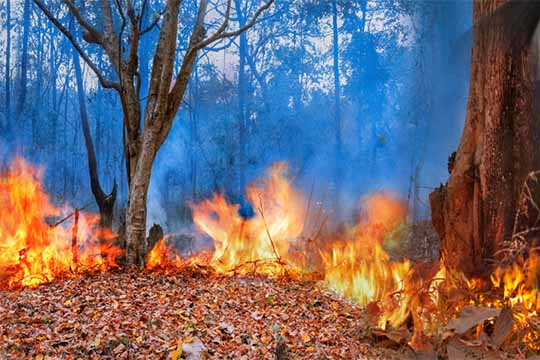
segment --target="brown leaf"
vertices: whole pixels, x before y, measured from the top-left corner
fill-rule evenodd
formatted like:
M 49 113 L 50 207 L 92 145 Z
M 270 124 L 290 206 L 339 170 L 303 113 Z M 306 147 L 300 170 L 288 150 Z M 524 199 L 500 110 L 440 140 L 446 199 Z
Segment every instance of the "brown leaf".
M 397 344 L 398 345 L 402 345 L 407 343 L 411 338 L 411 334 L 407 328 L 398 328 L 400 329 L 380 330 L 374 330 L 373 333 L 378 336 L 382 337 L 386 337 L 389 340 Z
M 461 310 L 458 318 L 453 319 L 449 322 L 447 326 L 447 330 L 453 330 L 460 335 L 465 334 L 469 329 L 482 323 L 490 318 L 499 316 L 501 309 L 490 308 L 486 307 L 472 306 L 464 306 Z
M 510 307 L 506 306 L 502 308 L 500 313 L 495 323 L 495 328 L 493 333 L 491 337 L 491 343 L 496 350 L 502 345 L 512 330 L 514 321 L 513 316 L 512 310 Z

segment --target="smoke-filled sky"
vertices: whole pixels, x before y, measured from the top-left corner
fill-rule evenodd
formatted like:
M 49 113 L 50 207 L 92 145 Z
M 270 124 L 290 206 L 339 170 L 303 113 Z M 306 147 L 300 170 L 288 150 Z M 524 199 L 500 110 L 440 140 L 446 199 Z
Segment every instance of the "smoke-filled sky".
M 191 223 L 189 203 L 208 197 L 214 191 L 224 192 L 231 201 L 244 202 L 241 183 L 263 175 L 267 167 L 275 161 L 287 161 L 294 184 L 308 191 L 313 187 L 316 199 L 333 205 L 336 195 L 346 217 L 360 197 L 372 191 L 387 190 L 399 193 L 421 216 L 429 213 L 427 197 L 431 189 L 447 179 L 447 157 L 457 148 L 464 119 L 468 83 L 469 35 L 473 3 L 465 1 L 348 1 L 338 0 L 335 15 L 330 1 L 278 1 L 248 33 L 243 82 L 240 84 L 240 37 L 224 41 L 202 52 L 197 61 L 185 98 L 170 135 L 158 154 L 154 167 L 149 194 L 148 223 L 160 222 L 170 232 Z M 0 157 L 5 164 L 16 154 L 46 167 L 45 183 L 53 201 L 79 207 L 92 200 L 74 75 L 72 46 L 29 0 L 11 0 L 10 45 L 8 49 L 7 2 L 0 3 L 0 130 Z M 115 181 L 119 184 L 118 215 L 126 204 L 127 185 L 122 144 L 122 114 L 117 94 L 100 86 L 91 70 L 83 64 L 86 99 L 98 160 L 100 177 L 107 192 Z M 184 1 L 178 34 L 178 58 L 182 56 L 196 11 L 196 1 Z M 143 79 L 149 75 L 158 32 L 157 28 L 146 34 L 139 48 Z M 85 44 L 84 48 L 107 74 L 113 74 L 106 57 L 97 47 Z M 262 2 L 243 0 L 233 10 L 233 20 L 237 21 L 238 13 L 251 14 Z M 53 0 L 46 2 L 67 27 L 71 20 L 65 8 Z M 164 8 L 163 0 L 153 0 L 146 21 L 150 22 Z M 338 53 L 339 100 L 336 106 L 334 52 Z M 336 152 L 336 112 L 340 114 L 341 152 Z M 99 26 L 99 10 L 89 5 L 88 16 Z M 207 18 L 210 29 L 220 16 L 214 8 Z M 245 119 L 245 139 L 240 136 L 241 113 Z M 75 36 L 81 37 L 81 30 L 74 27 Z M 333 26 L 333 14 L 337 19 L 337 30 Z M 334 29 L 339 36 L 334 43 Z M 143 85 L 141 96 L 147 96 Z

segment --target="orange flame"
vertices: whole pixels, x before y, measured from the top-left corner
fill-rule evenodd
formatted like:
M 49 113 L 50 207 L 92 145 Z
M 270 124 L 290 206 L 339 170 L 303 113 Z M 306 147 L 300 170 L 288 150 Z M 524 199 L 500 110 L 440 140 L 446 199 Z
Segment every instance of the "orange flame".
M 167 239 L 171 236 L 165 236 L 156 243 L 152 249 L 148 254 L 146 260 L 146 269 L 149 270 L 161 269 L 178 268 L 184 265 L 185 261 L 174 250 L 172 245 L 166 243 Z
M 399 262 L 393 262 L 388 254 L 383 248 L 383 239 L 391 234 L 405 219 L 406 209 L 400 201 L 388 194 L 375 194 L 366 198 L 362 205 L 365 215 L 359 219 L 358 223 L 344 235 L 343 239 L 334 243 L 329 254 L 322 254 L 325 267 L 325 281 L 330 288 L 361 305 L 365 305 L 371 302 L 384 300 L 392 294 L 403 290 L 405 283 L 405 279 L 411 267 L 409 261 Z M 404 314 L 393 320 L 399 322 Z
M 271 168 L 268 177 L 255 184 L 250 185 L 247 190 L 247 197 L 254 207 L 255 213 L 254 217 L 245 220 L 238 214 L 239 206 L 228 203 L 222 194 L 215 194 L 212 199 L 192 205 L 194 222 L 199 229 L 213 239 L 215 248 L 211 263 L 216 270 L 222 272 L 234 271 L 240 273 L 246 273 L 250 269 L 242 265 L 252 264 L 257 271 L 269 274 L 275 274 L 279 272 L 284 261 L 290 260 L 288 254 L 290 246 L 296 242 L 303 229 L 302 216 L 305 202 L 303 196 L 292 187 L 286 178 L 287 166 L 283 163 L 278 163 Z
M 60 215 L 61 211 L 50 203 L 48 197 L 41 187 L 42 170 L 33 167 L 18 157 L 6 172 L 0 175 L 0 285 L 5 282 L 9 286 L 34 286 L 50 281 L 59 275 L 71 272 L 94 269 L 102 271 L 116 265 L 115 258 L 122 252 L 117 247 L 101 243 L 109 241 L 114 237 L 110 231 L 97 231 L 98 216 L 90 214 L 81 214 L 78 226 L 77 238 L 78 248 L 78 260 L 74 262 L 71 244 L 72 240 L 72 229 L 64 226 L 51 226 L 46 223 L 45 218 Z M 62 209 L 66 212 L 70 209 Z

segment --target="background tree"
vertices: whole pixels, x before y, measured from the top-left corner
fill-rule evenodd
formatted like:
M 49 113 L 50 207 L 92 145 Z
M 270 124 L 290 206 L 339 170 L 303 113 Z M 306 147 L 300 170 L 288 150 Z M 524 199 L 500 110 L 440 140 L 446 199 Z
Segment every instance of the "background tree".
M 139 48 L 141 37 L 159 23 L 160 17 L 146 27 L 142 24 L 143 14 L 147 9 L 147 1 L 143 1 L 139 10 L 135 9 L 132 1 L 128 0 L 124 6 L 117 2 L 115 8 L 120 18 L 120 28 L 116 29 L 111 2 L 107 0 L 101 1 L 102 30 L 90 23 L 86 14 L 71 0 L 63 1 L 84 31 L 83 36 L 86 42 L 102 47 L 115 71 L 117 80 L 108 80 L 83 49 L 74 36 L 40 0 L 33 0 L 43 12 L 70 41 L 81 56 L 98 77 L 103 87 L 115 89 L 120 96 L 124 118 L 126 163 L 129 192 L 126 219 L 127 259 L 129 264 L 140 264 L 144 263 L 146 227 L 146 202 L 152 167 L 156 154 L 168 135 L 181 103 L 191 75 L 198 52 L 204 47 L 222 39 L 238 35 L 252 26 L 263 11 L 270 7 L 273 1 L 271 0 L 255 11 L 252 18 L 237 30 L 228 31 L 232 0 L 227 1 L 222 22 L 213 34 L 206 36 L 205 21 L 208 5 L 208 0 L 199 1 L 196 20 L 177 74 L 174 76 L 177 48 L 178 19 L 181 0 L 168 0 L 163 12 L 159 35 L 153 59 L 148 94 L 143 113 L 140 98 Z

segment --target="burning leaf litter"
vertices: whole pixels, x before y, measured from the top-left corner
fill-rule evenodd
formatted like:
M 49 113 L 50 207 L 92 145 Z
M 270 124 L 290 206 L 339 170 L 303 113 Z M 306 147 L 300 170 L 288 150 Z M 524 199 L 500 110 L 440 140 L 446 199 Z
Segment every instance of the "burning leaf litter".
M 239 206 L 230 203 L 220 194 L 192 206 L 194 222 L 200 231 L 213 239 L 214 251 L 195 255 L 187 259 L 179 255 L 165 237 L 156 243 L 146 260 L 147 269 L 164 273 L 193 274 L 198 280 L 129 273 L 98 277 L 98 283 L 78 276 L 82 272 L 114 269 L 121 250 L 111 245 L 112 233 L 97 230 L 95 216 L 84 214 L 76 230 L 61 226 L 51 226 L 43 219 L 59 215 L 60 210 L 51 205 L 40 184 L 41 172 L 20 159 L 0 179 L 0 200 L 7 205 L 0 208 L 0 237 L 5 248 L 0 255 L 0 285 L 11 287 L 33 287 L 57 278 L 76 277 L 50 287 L 5 293 L 17 307 L 2 304 L 0 314 L 10 328 L 21 325 L 22 336 L 12 340 L 6 338 L 5 354 L 40 354 L 40 339 L 53 338 L 45 354 L 62 354 L 67 348 L 84 355 L 119 357 L 158 351 L 159 356 L 186 357 L 204 353 L 210 356 L 267 357 L 273 354 L 296 354 L 302 357 L 344 358 L 380 355 L 364 348 L 375 343 L 400 350 L 401 357 L 411 349 L 432 356 L 439 352 L 455 358 L 470 352 L 475 354 L 534 353 L 540 349 L 537 280 L 540 269 L 538 257 L 533 254 L 518 264 L 497 268 L 489 282 L 466 278 L 437 264 L 420 264 L 392 258 L 386 250 L 389 244 L 398 242 L 406 222 L 406 209 L 398 199 L 388 194 L 372 194 L 362 201 L 361 213 L 356 222 L 336 231 L 326 229 L 328 218 L 321 207 L 314 209 L 311 196 L 307 199 L 288 181 L 286 164 L 278 163 L 271 168 L 268 175 L 248 187 L 247 196 L 254 208 L 254 216 L 247 219 L 239 215 Z M 352 305 L 323 294 L 321 288 L 327 288 L 357 304 Z M 71 309 L 74 301 L 78 306 L 72 311 L 57 310 L 47 297 L 62 300 L 63 308 Z M 190 312 L 198 299 L 205 299 L 197 319 Z M 53 320 L 47 313 L 55 314 L 60 328 L 42 328 Z M 17 333 L 4 326 L 3 337 Z M 21 310 L 28 319 L 24 324 L 18 322 Z M 147 333 L 164 333 L 149 341 Z M 205 332 L 196 327 L 202 321 L 209 330 Z M 82 301 L 73 286 L 87 295 Z M 144 299 L 157 308 L 169 309 L 157 313 Z M 100 321 L 104 310 L 110 321 Z M 258 337 L 253 338 L 250 327 L 255 327 Z M 92 344 L 81 345 L 78 336 Z M 41 314 L 43 320 L 35 320 L 34 314 Z M 333 342 L 335 336 L 348 338 Z M 132 319 L 124 312 L 132 309 Z M 176 317 L 167 320 L 171 310 Z M 255 275 L 257 280 L 242 277 Z M 199 277 L 208 271 L 213 275 Z M 111 337 L 100 326 L 111 331 Z M 55 289 L 67 294 L 54 294 Z

